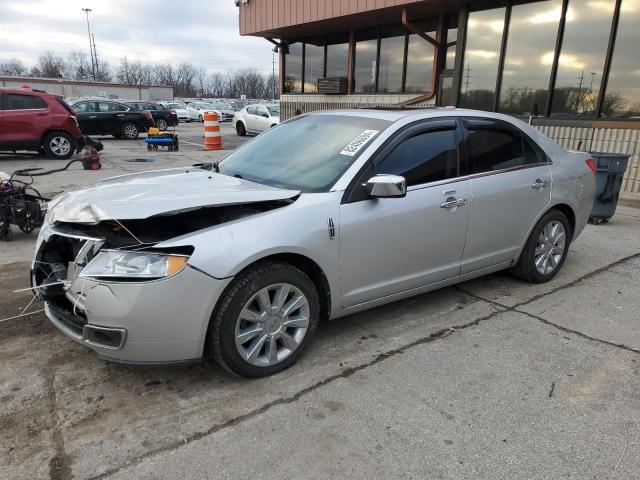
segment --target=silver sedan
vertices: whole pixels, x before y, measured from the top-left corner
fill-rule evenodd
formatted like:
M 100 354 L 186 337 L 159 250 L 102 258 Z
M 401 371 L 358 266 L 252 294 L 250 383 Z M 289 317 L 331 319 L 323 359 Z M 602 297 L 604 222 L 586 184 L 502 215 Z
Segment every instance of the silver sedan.
M 567 151 L 525 123 L 504 115 L 452 109 L 393 111 L 330 111 L 296 117 L 262 134 L 227 156 L 221 163 L 120 176 L 63 194 L 52 201 L 39 237 L 32 269 L 33 284 L 46 305 L 47 316 L 62 332 L 111 361 L 146 364 L 214 359 L 232 373 L 249 377 L 266 376 L 292 366 L 312 339 L 321 322 L 505 269 L 528 282 L 547 282 L 555 276 L 565 261 L 571 242 L 581 233 L 589 217 L 595 189 L 594 165 L 588 154 Z

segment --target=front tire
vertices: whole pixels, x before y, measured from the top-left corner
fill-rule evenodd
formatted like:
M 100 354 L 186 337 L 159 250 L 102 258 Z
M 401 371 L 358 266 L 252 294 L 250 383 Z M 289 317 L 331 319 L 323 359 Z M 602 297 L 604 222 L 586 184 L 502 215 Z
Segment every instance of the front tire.
M 243 123 L 239 121 L 236 125 L 236 131 L 238 136 L 245 136 L 246 134 L 246 129 Z
M 202 123 L 204 122 L 203 117 L 202 115 L 199 115 L 198 120 L 201 124 Z
M 559 272 L 567 257 L 572 232 L 569 222 L 565 214 L 558 210 L 552 209 L 541 218 L 532 231 L 524 247 L 516 266 L 511 271 L 513 275 L 531 283 L 544 283 L 550 281 Z
M 287 369 L 298 359 L 316 332 L 319 321 L 319 297 L 315 285 L 303 271 L 289 264 L 278 262 L 265 262 L 252 267 L 238 276 L 221 297 L 212 317 L 207 340 L 207 352 L 222 366 L 231 373 L 248 378 L 265 377 Z
M 44 139 L 42 147 L 49 158 L 61 160 L 66 160 L 72 156 L 76 149 L 76 144 L 73 138 L 69 135 L 63 132 L 54 132 L 47 135 Z

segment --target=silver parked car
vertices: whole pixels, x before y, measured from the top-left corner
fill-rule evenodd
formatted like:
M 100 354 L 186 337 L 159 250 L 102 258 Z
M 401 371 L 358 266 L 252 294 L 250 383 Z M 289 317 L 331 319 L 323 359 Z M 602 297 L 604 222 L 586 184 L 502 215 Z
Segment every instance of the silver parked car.
M 331 111 L 299 116 L 263 133 L 229 155 L 222 163 L 133 174 L 112 178 L 60 195 L 51 202 L 37 244 L 32 276 L 41 297 L 46 301 L 46 314 L 58 329 L 108 360 L 130 363 L 164 363 L 213 358 L 234 374 L 258 378 L 290 367 L 310 342 L 321 320 L 335 318 L 505 269 L 532 283 L 553 279 L 565 261 L 571 242 L 580 234 L 589 217 L 595 189 L 594 164 L 586 153 L 568 152 L 527 124 L 505 115 L 451 109 L 407 111 Z

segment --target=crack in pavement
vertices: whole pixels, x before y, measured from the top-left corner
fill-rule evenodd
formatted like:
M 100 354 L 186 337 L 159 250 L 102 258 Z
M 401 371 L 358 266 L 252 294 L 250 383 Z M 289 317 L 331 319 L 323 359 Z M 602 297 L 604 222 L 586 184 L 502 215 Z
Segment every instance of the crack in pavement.
M 66 453 L 63 434 L 60 424 L 59 414 L 57 404 L 57 393 L 55 387 L 55 371 L 48 370 L 46 374 L 47 396 L 51 417 L 53 433 L 53 443 L 55 454 L 49 461 L 49 480 L 64 480 L 72 478 L 71 471 L 71 459 Z
M 546 293 L 537 295 L 526 301 L 518 303 L 511 307 L 494 300 L 488 299 L 472 293 L 465 290 L 458 285 L 453 286 L 457 290 L 480 301 L 486 302 L 500 308 L 527 316 L 548 325 L 567 333 L 573 334 L 586 339 L 635 353 L 640 354 L 640 350 L 630 347 L 626 345 L 591 336 L 576 330 L 565 327 L 554 323 L 538 315 L 518 309 L 521 307 L 564 289 L 572 287 L 583 281 L 605 272 L 617 266 L 640 257 L 640 253 L 636 253 L 612 263 L 606 266 L 586 274 L 571 282 L 565 285 L 557 287 Z
M 370 361 L 357 366 L 345 369 L 341 372 L 328 377 L 297 392 L 292 396 L 278 399 L 268 403 L 259 408 L 238 416 L 225 422 L 215 425 L 204 431 L 195 433 L 181 440 L 173 442 L 148 452 L 120 466 L 88 479 L 91 480 L 98 480 L 106 478 L 122 471 L 127 468 L 137 464 L 145 459 L 165 452 L 174 450 L 224 429 L 234 426 L 268 411 L 274 407 L 294 403 L 304 396 L 316 390 L 337 380 L 349 377 L 356 373 L 402 353 L 414 347 L 432 342 L 436 340 L 445 338 L 459 330 L 475 326 L 482 322 L 489 320 L 506 311 L 506 308 L 498 308 L 493 312 L 467 323 L 444 328 L 412 342 L 380 354 Z

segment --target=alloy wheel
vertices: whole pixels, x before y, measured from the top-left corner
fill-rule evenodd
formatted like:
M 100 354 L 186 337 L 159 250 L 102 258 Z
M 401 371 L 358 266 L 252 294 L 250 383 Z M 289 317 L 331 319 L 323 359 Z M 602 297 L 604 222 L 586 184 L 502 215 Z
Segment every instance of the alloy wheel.
M 61 136 L 54 136 L 50 141 L 49 147 L 54 154 L 61 157 L 67 155 L 71 149 L 71 145 L 70 141 L 66 138 Z
M 566 246 L 566 231 L 564 225 L 560 222 L 555 220 L 548 223 L 542 230 L 538 238 L 534 255 L 534 260 L 535 266 L 538 272 L 543 275 L 549 275 L 557 268 L 564 254 Z
M 252 365 L 265 367 L 277 364 L 289 357 L 301 344 L 309 328 L 310 316 L 310 309 L 309 302 L 304 293 L 298 288 L 290 284 L 280 283 L 265 287 L 253 295 L 245 304 L 241 310 L 236 322 L 235 333 L 235 345 L 242 358 Z
M 137 127 L 134 125 L 125 125 L 124 132 L 125 136 L 129 138 L 134 138 L 138 133 Z

